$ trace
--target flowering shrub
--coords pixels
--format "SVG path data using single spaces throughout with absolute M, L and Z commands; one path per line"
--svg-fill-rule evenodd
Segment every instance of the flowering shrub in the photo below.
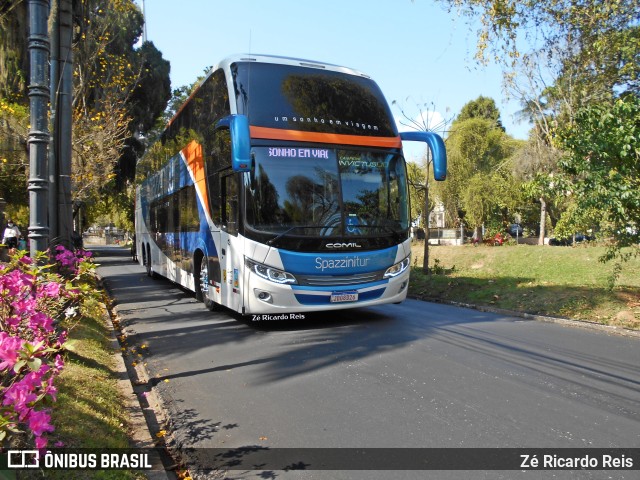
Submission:
M 72 252 L 59 245 L 52 256 L 55 262 L 48 264 L 43 264 L 48 258 L 46 254 L 41 254 L 34 260 L 20 252 L 14 255 L 8 264 L 0 264 L 0 444 L 14 444 L 26 435 L 28 441 L 33 440 L 36 448 L 44 448 L 47 444 L 46 433 L 54 430 L 50 416 L 51 406 L 56 400 L 55 380 L 64 367 L 63 352 L 71 348 L 71 344 L 67 339 L 67 330 L 86 294 L 94 293 L 95 265 L 89 261 L 90 253 L 82 251 Z

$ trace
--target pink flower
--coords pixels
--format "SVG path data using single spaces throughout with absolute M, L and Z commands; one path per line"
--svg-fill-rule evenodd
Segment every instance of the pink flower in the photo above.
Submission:
M 43 286 L 39 289 L 41 294 L 48 297 L 57 298 L 60 294 L 60 284 L 56 282 L 49 282 Z
M 74 269 L 76 264 L 77 260 L 73 252 L 69 251 L 64 246 L 58 245 L 55 250 L 61 253 L 56 254 L 55 259 L 64 267 L 70 268 Z
M 56 355 L 54 363 L 54 367 L 58 372 L 62 370 L 64 366 L 65 365 L 64 360 L 60 354 Z
M 54 379 L 54 377 L 50 377 L 48 381 L 48 385 L 47 387 L 46 394 L 50 396 L 53 402 L 57 401 L 57 397 L 58 389 L 53 385 Z
M 24 340 L 9 335 L 5 332 L 0 332 L 0 361 L 0 371 L 13 368 L 18 359 L 18 351 L 24 346 Z
M 53 325 L 53 319 L 49 316 L 43 313 L 39 312 L 30 316 L 29 323 L 29 327 L 35 330 L 40 329 L 48 333 L 52 332 L 54 330 Z
M 49 423 L 51 419 L 49 414 L 45 411 L 32 411 L 28 419 L 28 425 L 30 429 L 37 437 L 41 437 L 45 432 L 52 432 L 56 429 Z
M 42 364 L 40 368 L 37 372 L 31 371 L 25 375 L 19 382 L 26 388 L 35 391 L 38 387 L 42 387 L 45 383 L 44 379 L 48 372 L 52 370 L 50 366 L 46 364 Z
M 0 276 L 0 291 L 5 291 L 10 296 L 18 296 L 25 287 L 31 288 L 34 280 L 32 276 L 17 269 Z
M 29 265 L 33 264 L 33 259 L 30 257 L 26 255 L 19 259 L 21 263 Z
M 19 314 L 34 312 L 36 311 L 36 299 L 30 296 L 28 297 L 19 299 L 12 302 L 11 305 L 15 311 Z
M 9 327 L 15 328 L 16 327 L 20 324 L 21 318 L 15 315 L 13 315 L 5 319 L 5 324 Z
M 33 402 L 37 399 L 37 395 L 33 393 L 29 386 L 21 382 L 17 382 L 9 387 L 4 392 L 4 399 L 2 403 L 5 406 L 12 405 L 15 411 L 19 414 L 19 418 L 22 420 L 26 417 L 30 410 L 29 403 Z
M 58 336 L 55 346 L 59 348 L 62 347 L 67 340 L 68 338 L 68 333 L 65 329 L 65 331 L 61 331 Z
M 35 441 L 35 445 L 36 449 L 40 450 L 44 449 L 47 445 L 48 441 L 45 437 L 37 436 L 36 435 Z

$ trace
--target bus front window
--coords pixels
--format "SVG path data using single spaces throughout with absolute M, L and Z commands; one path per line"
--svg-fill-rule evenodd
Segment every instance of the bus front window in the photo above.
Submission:
M 340 223 L 338 185 L 338 173 L 334 162 L 329 162 L 325 159 L 299 157 L 298 148 L 256 148 L 254 168 L 251 173 L 251 181 L 247 191 L 247 221 L 249 226 L 260 231 L 278 234 L 299 226 L 294 233 L 298 235 L 318 235 L 323 227 L 329 228 L 333 224 L 339 228 Z
M 377 235 L 393 233 L 398 234 L 407 229 L 408 223 L 406 204 L 407 188 L 404 162 L 400 156 L 370 152 L 338 151 L 338 163 L 341 181 L 345 224 L 345 235 Z
M 407 194 L 405 167 L 402 157 L 388 153 L 320 148 L 280 147 L 254 147 L 255 163 L 246 191 L 247 226 L 253 230 L 264 233 L 310 237 L 399 236 L 408 229 Z

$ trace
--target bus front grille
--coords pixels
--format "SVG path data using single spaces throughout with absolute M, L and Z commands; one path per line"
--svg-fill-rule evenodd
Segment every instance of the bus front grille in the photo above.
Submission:
M 306 286 L 334 286 L 355 285 L 380 281 L 383 279 L 384 271 L 379 271 L 377 272 L 364 273 L 349 275 L 336 275 L 310 276 L 296 275 L 299 285 Z

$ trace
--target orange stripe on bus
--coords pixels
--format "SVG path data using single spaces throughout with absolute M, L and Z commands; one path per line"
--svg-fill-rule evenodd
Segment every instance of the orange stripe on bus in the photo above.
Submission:
M 208 194 L 206 184 L 206 176 L 204 167 L 204 163 L 202 151 L 202 146 L 193 139 L 182 151 L 188 167 L 193 177 L 195 185 L 201 199 L 204 208 L 210 219 L 211 218 L 211 214 L 208 201 Z
M 252 138 L 292 141 L 297 141 L 339 144 L 368 146 L 392 148 L 401 148 L 401 140 L 399 136 L 395 137 L 377 137 L 352 135 L 301 131 L 262 127 L 250 126 L 250 132 Z

